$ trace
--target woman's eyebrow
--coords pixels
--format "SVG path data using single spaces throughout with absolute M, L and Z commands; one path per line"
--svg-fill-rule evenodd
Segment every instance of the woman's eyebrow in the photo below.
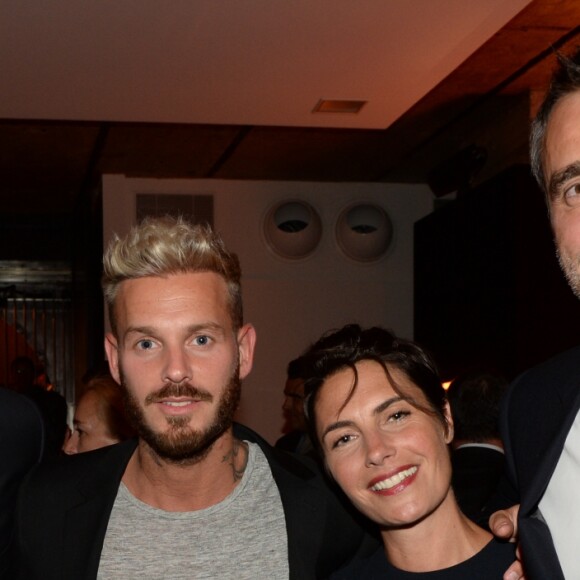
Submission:
M 321 439 L 323 439 L 331 432 L 338 429 L 345 427 L 349 427 L 353 425 L 353 421 L 345 420 L 341 420 L 343 421 L 338 421 L 333 423 L 326 427 L 326 428 L 322 434 Z
M 386 400 L 382 403 L 377 406 L 373 411 L 373 415 L 377 415 L 381 413 L 393 404 L 402 400 L 404 399 L 400 396 L 396 396 Z

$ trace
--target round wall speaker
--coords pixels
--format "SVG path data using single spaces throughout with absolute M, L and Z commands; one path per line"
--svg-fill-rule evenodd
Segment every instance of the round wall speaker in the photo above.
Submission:
M 379 259 L 385 254 L 392 240 L 393 228 L 388 215 L 380 206 L 369 203 L 356 203 L 345 208 L 339 216 L 335 232 L 338 245 L 342 252 L 350 259 L 363 262 L 371 262 Z
M 292 259 L 303 259 L 313 253 L 320 241 L 322 233 L 322 225 L 319 215 L 309 203 L 298 200 L 280 202 L 269 210 L 265 217 L 263 230 L 266 241 L 270 249 L 283 258 Z

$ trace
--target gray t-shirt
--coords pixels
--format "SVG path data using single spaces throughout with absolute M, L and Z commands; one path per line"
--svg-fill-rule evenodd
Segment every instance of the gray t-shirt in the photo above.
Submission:
M 279 493 L 267 461 L 258 445 L 247 442 L 249 449 L 248 463 L 242 479 L 230 495 L 221 502 L 206 509 L 189 512 L 169 512 L 154 508 L 138 500 L 121 484 L 115 501 L 105 537 L 98 574 L 98 580 L 167 580 L 227 580 L 284 579 L 289 577 L 287 538 L 284 513 Z

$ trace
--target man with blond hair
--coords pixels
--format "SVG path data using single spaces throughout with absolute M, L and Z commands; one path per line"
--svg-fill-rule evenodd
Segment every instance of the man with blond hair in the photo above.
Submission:
M 103 285 L 112 331 L 106 335 L 105 346 L 111 373 L 124 390 L 129 413 L 139 438 L 65 459 L 58 465 L 35 470 L 21 492 L 18 513 L 21 578 L 55 578 L 226 579 L 287 578 L 304 580 L 324 577 L 354 556 L 368 537 L 326 485 L 314 462 L 277 451 L 248 429 L 232 422 L 240 398 L 241 382 L 252 368 L 256 336 L 254 326 L 243 321 L 239 260 L 210 229 L 170 218 L 143 222 L 122 239 L 114 239 L 105 253 Z

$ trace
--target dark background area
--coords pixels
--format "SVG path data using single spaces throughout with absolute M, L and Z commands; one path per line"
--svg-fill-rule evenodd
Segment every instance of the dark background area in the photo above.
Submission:
M 480 367 L 492 368 L 512 379 L 525 369 L 577 343 L 580 324 L 580 304 L 567 285 L 556 259 L 552 236 L 543 195 L 532 178 L 527 165 L 517 165 L 448 203 L 415 224 L 415 339 L 429 348 L 434 354 L 443 375 L 448 380 L 460 373 Z

